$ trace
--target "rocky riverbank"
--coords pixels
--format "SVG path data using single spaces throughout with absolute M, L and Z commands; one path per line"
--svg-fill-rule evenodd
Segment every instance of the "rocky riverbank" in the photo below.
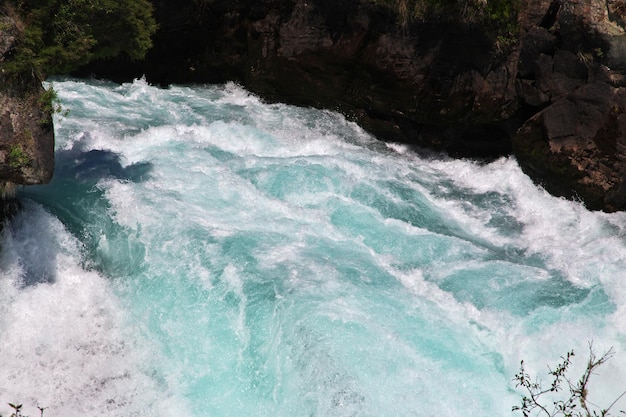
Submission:
M 76 74 L 125 81 L 145 74 L 151 83 L 216 83 L 234 80 L 265 99 L 338 110 L 383 140 L 398 141 L 444 152 L 456 157 L 491 158 L 512 153 L 530 176 L 553 194 L 583 200 L 590 209 L 612 211 L 626 209 L 626 125 L 624 113 L 626 106 L 626 3 L 622 0 L 526 0 L 511 11 L 515 30 L 494 29 L 487 20 L 479 23 L 462 14 L 437 13 L 410 19 L 379 1 L 315 0 L 200 0 L 183 4 L 169 0 L 154 0 L 154 12 L 159 28 L 153 38 L 154 45 L 144 60 L 132 62 L 124 57 L 91 63 Z
M 582 199 L 590 209 L 613 211 L 626 209 L 626 144 L 624 56 L 626 45 L 624 26 L 626 4 L 620 0 L 531 0 L 520 3 L 517 15 L 518 34 L 508 39 L 490 33 L 487 27 L 469 24 L 456 17 L 437 17 L 400 24 L 398 14 L 369 2 L 314 0 L 268 0 L 253 2 L 217 0 L 183 7 L 168 1 L 155 2 L 160 29 L 154 39 L 155 45 L 144 62 L 132 64 L 122 61 L 99 63 L 82 72 L 118 79 L 145 74 L 151 82 L 162 83 L 237 81 L 266 99 L 339 110 L 383 140 L 400 141 L 431 149 L 442 150 L 459 157 L 494 157 L 512 153 L 534 180 L 556 195 Z
M 52 121 L 52 114 L 54 103 L 54 91 L 45 91 L 40 81 L 34 74 L 10 74 L 3 70 L 0 74 L 0 218 L 15 211 L 17 204 L 14 200 L 16 186 L 48 183 L 52 177 L 54 166 L 54 137 Z M 0 63 L 4 62 L 14 48 L 20 36 L 20 30 L 15 20 L 7 16 L 0 16 Z

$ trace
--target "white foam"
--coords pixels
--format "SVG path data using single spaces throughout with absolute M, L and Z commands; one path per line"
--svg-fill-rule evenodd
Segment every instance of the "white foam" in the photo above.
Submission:
M 262 104 L 260 99 L 243 88 L 238 84 L 234 82 L 228 82 L 224 85 L 223 92 L 223 96 L 216 101 L 218 103 L 234 104 L 242 107 L 249 106 L 258 106 Z
M 410 152 L 410 148 L 408 145 L 399 143 L 395 143 L 391 142 L 392 143 L 385 143 L 385 146 L 400 154 L 406 154 Z
M 3 364 L 0 368 L 0 413 L 10 414 L 7 402 L 24 403 L 24 415 L 39 415 L 36 406 L 48 406 L 47 415 L 79 416 L 104 414 L 112 416 L 147 415 L 162 407 L 167 407 L 167 387 L 159 387 L 150 376 L 145 347 L 129 325 L 108 281 L 97 273 L 81 268 L 80 246 L 59 222 L 37 205 L 27 202 L 27 207 L 3 233 L 0 286 L 4 289 L 0 296 L 3 313 L 0 317 L 0 356 Z
M 66 149 L 81 141 L 85 149 L 107 149 L 119 155 L 124 168 L 135 163 L 152 163 L 149 179 L 140 182 L 106 177 L 98 182 L 110 206 L 112 220 L 145 244 L 147 269 L 173 280 L 184 270 L 185 279 L 199 281 L 204 289 L 212 292 L 215 273 L 188 250 L 202 251 L 201 257 L 224 267 L 220 278 L 239 303 L 227 321 L 238 339 L 239 367 L 251 340 L 262 339 L 246 321 L 254 321 L 245 290 L 248 271 L 275 271 L 283 292 L 275 295 L 297 305 L 300 294 L 319 296 L 318 309 L 303 314 L 348 325 L 377 327 L 368 331 L 388 337 L 383 345 L 400 351 L 412 361 L 398 372 L 406 386 L 429 395 L 428 378 L 433 375 L 439 381 L 453 381 L 457 378 L 481 378 L 477 385 L 461 383 L 440 396 L 430 397 L 424 413 L 440 411 L 440 415 L 459 415 L 454 399 L 463 398 L 477 411 L 493 405 L 496 414 L 507 413 L 516 397 L 511 380 L 522 358 L 534 369 L 543 369 L 572 347 L 583 357 L 588 339 L 596 340 L 598 352 L 612 345 L 617 349 L 616 357 L 594 384 L 601 404 L 613 394 L 612 384 L 623 380 L 626 363 L 625 215 L 587 212 L 581 204 L 552 197 L 525 176 L 513 158 L 502 158 L 490 164 L 420 157 L 402 145 L 385 145 L 395 152 L 374 152 L 370 136 L 337 114 L 264 103 L 238 86 L 158 89 L 139 81 L 109 91 L 75 82 L 60 96 L 75 101 L 86 95 L 115 103 L 92 108 L 93 112 L 114 113 L 138 101 L 137 120 L 125 119 L 118 124 L 69 119 L 60 122 L 60 145 Z M 26 344 L 13 335 L 9 340 L 21 349 L 1 346 L 17 365 L 0 375 L 0 382 L 25 371 L 31 381 L 53 371 L 72 381 L 43 398 L 60 398 L 63 414 L 71 416 L 81 397 L 113 414 L 145 408 L 159 415 L 179 398 L 167 391 L 164 400 L 154 400 L 153 381 L 144 375 L 145 342 L 130 335 L 132 328 L 108 281 L 95 272 L 82 270 L 78 242 L 46 215 L 39 230 L 51 229 L 46 250 L 32 251 L 35 233 L 25 233 L 32 241 L 8 239 L 0 261 L 9 279 L 0 279 L 2 328 L 16 335 L 21 327 L 28 328 Z M 528 284 L 563 276 L 580 289 L 605 291 L 616 310 L 584 316 L 585 301 L 561 307 L 540 306 L 522 316 L 492 307 L 481 308 L 442 289 L 440 282 L 458 271 L 479 270 L 488 263 L 496 276 L 514 268 L 508 279 Z M 376 296 L 393 298 L 403 313 L 428 316 L 434 339 L 448 330 L 461 339 L 437 341 L 453 352 L 455 342 L 460 353 L 496 371 L 487 375 L 460 365 L 440 369 L 436 359 L 429 360 L 393 327 L 402 315 L 385 324 L 386 318 L 367 310 Z M 426 268 L 397 266 L 402 255 L 384 247 L 380 254 L 355 227 L 372 221 L 382 242 L 386 233 L 415 240 L 432 235 L 450 243 L 450 252 L 474 250 L 475 260 L 460 257 L 435 259 Z M 312 254 L 315 244 L 341 248 L 399 281 L 401 290 L 371 287 L 366 267 L 359 278 L 341 278 L 341 260 Z M 255 257 L 251 265 L 236 265 L 208 243 L 199 250 L 189 236 L 197 230 L 219 242 L 249 233 L 269 238 L 245 255 Z M 320 166 L 325 186 L 273 194 L 272 183 L 292 167 Z M 384 205 L 432 212 L 438 225 L 432 230 L 382 215 Z M 173 318 L 159 324 L 171 339 L 190 337 L 184 344 L 204 359 L 211 353 L 195 351 L 218 341 L 204 340 Z M 399 413 L 408 409 L 412 391 L 384 378 L 386 363 L 371 364 L 382 377 L 374 380 L 394 389 Z M 174 363 L 162 364 L 173 390 L 188 387 L 186 379 L 203 373 L 195 368 L 188 372 Z M 48 337 L 60 347 L 48 367 L 35 356 L 21 358 L 19 351 L 31 345 L 47 347 Z M 332 370 L 316 369 L 326 361 L 308 363 L 314 384 L 332 377 Z M 371 207 L 353 195 L 362 186 L 382 201 L 380 207 Z M 127 407 L 115 407 L 106 402 L 119 390 L 130 387 Z M 356 367 L 366 381 L 347 378 L 346 390 L 371 383 L 371 375 Z M 25 274 L 44 278 L 44 283 L 20 288 Z M 515 256 L 505 257 L 509 248 L 525 259 L 534 256 L 537 262 L 515 264 Z M 331 218 L 337 210 L 343 209 L 348 225 L 334 225 Z M 283 380 L 272 391 L 277 402 L 292 380 Z M 285 374 L 293 377 L 298 359 L 285 359 Z M 35 300 L 52 324 L 40 325 Z M 99 250 L 108 251 L 112 242 L 101 236 Z M 280 347 L 288 350 L 300 344 L 296 337 Z M 33 266 L 37 256 L 53 267 Z M 326 344 L 320 343 L 323 359 L 331 354 Z M 400 184 L 397 194 L 386 189 L 386 184 Z M 63 321 L 73 319 L 76 328 L 64 329 Z M 222 394 L 230 400 L 236 397 L 227 386 Z M 103 369 L 108 361 L 117 361 L 112 370 Z M 317 394 L 334 394 L 325 385 Z M 378 346 L 355 346 L 365 352 Z M 349 223 L 361 214 L 364 222 Z M 420 366 L 433 368 L 424 373 Z

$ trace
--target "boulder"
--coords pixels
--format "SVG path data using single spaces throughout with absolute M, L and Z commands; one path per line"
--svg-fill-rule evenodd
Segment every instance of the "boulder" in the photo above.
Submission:
M 626 175 L 626 116 L 624 112 L 626 108 L 626 89 L 622 87 L 614 87 L 604 82 L 598 81 L 586 85 L 564 96 L 525 122 L 513 138 L 513 149 L 520 163 L 527 173 L 538 180 L 546 189 L 554 194 L 571 198 L 582 199 L 590 209 L 613 211 L 626 209 L 626 195 L 624 187 L 624 179 Z

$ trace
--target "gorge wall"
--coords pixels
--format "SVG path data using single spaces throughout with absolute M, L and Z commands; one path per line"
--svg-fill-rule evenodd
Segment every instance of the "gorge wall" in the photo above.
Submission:
M 528 0 L 519 3 L 518 30 L 513 38 L 497 36 L 482 25 L 473 25 L 456 16 L 437 16 L 400 23 L 399 15 L 373 1 L 321 0 L 197 1 L 184 5 L 164 0 L 154 1 L 159 29 L 145 61 L 134 63 L 122 60 L 94 63 L 81 73 L 121 80 L 144 75 L 153 83 L 216 82 L 235 80 L 266 99 L 338 110 L 383 140 L 400 141 L 462 157 L 493 157 L 513 153 L 528 174 L 553 194 L 582 199 L 590 209 L 617 210 L 626 209 L 626 120 L 625 37 L 626 3 L 622 0 Z
M 45 91 L 39 78 L 31 73 L 21 74 L 9 73 L 1 66 L 0 69 L 0 219 L 15 211 L 17 202 L 13 199 L 16 186 L 48 183 L 52 178 L 54 166 L 54 138 L 52 118 L 53 95 Z M 0 15 L 0 64 L 4 63 L 11 54 L 20 36 L 20 30 L 18 23 L 12 17 Z

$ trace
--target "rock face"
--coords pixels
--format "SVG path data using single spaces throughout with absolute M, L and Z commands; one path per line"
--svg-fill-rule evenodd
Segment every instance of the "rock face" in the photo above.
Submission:
M 468 24 L 461 18 L 433 18 L 400 25 L 399 16 L 369 0 L 220 0 L 192 2 L 183 6 L 171 0 L 154 1 L 160 28 L 154 40 L 155 46 L 144 63 L 112 62 L 95 64 L 84 71 L 119 80 L 144 74 L 155 83 L 237 81 L 266 99 L 339 110 L 383 140 L 401 141 L 466 157 L 493 157 L 514 153 L 525 171 L 554 194 L 582 199 L 590 209 L 626 210 L 626 101 L 626 40 L 624 26 L 626 19 L 626 0 L 527 0 L 520 2 L 518 38 L 497 38 L 485 28 Z
M 543 10 L 554 9 L 558 4 L 559 10 L 550 18 L 544 17 L 543 26 L 527 25 L 522 31 L 520 60 L 516 82 L 520 103 L 535 112 L 511 138 L 514 153 L 527 173 L 554 194 L 582 199 L 590 209 L 626 210 L 626 92 L 624 74 L 626 66 L 624 21 L 626 9 L 624 1 L 603 2 L 588 0 L 577 0 L 562 4 L 536 0 L 536 9 Z
M 47 183 L 52 178 L 54 163 L 54 141 L 52 121 L 50 112 L 51 103 L 45 101 L 50 98 L 44 91 L 40 81 L 33 75 L 9 75 L 3 68 L 0 78 L 0 195 L 1 204 L 0 219 L 4 213 L 5 208 L 12 205 L 6 202 L 14 196 L 15 186 Z M 11 53 L 20 35 L 16 22 L 9 17 L 3 15 L 0 19 L 0 66 Z

